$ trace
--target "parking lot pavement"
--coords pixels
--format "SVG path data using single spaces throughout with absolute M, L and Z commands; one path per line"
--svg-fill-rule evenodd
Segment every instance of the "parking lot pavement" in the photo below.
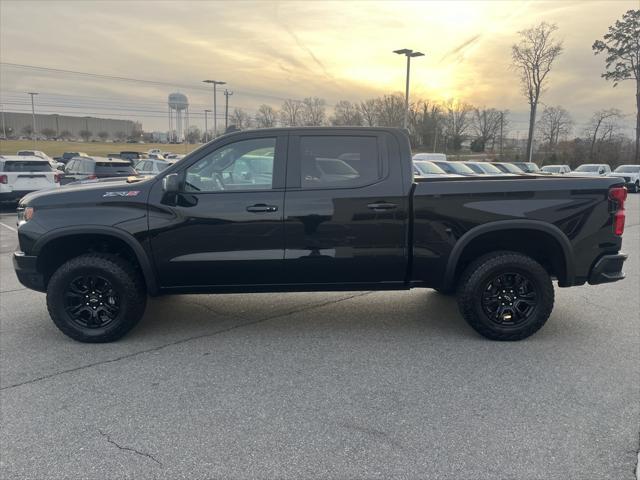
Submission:
M 16 244 L 15 232 L 0 224 L 0 403 L 3 427 L 0 443 L 1 478 L 271 478 L 632 479 L 638 452 L 640 408 L 640 195 L 630 195 L 623 249 L 629 253 L 625 281 L 609 285 L 556 289 L 556 307 L 548 324 L 529 340 L 512 343 L 489 342 L 476 335 L 459 316 L 454 300 L 429 291 L 269 294 L 167 297 L 152 300 L 141 324 L 126 338 L 114 344 L 87 345 L 74 342 L 57 331 L 47 315 L 44 295 L 23 289 L 16 281 L 9 257 Z M 13 228 L 16 217 L 0 213 L 0 223 Z

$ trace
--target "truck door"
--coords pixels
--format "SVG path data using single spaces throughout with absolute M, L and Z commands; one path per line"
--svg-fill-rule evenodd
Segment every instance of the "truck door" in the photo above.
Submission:
M 285 201 L 285 274 L 288 282 L 299 284 L 351 284 L 374 285 L 382 282 L 402 284 L 406 274 L 407 252 L 408 192 L 404 195 L 401 166 L 390 164 L 390 151 L 399 159 L 398 149 L 394 138 L 382 132 L 364 132 L 360 130 L 338 130 L 329 132 L 311 131 L 290 136 Z
M 204 150 L 179 171 L 183 187 L 170 199 L 163 195 L 162 182 L 157 182 L 152 191 L 149 202 L 149 220 L 151 244 L 161 287 L 208 286 L 243 286 L 279 283 L 283 268 L 284 244 L 283 212 L 284 202 L 284 169 L 287 136 L 252 132 L 245 135 L 236 135 L 224 142 L 219 142 Z

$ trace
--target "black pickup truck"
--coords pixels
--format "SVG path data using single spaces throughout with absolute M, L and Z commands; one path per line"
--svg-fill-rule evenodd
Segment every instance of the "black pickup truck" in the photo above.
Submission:
M 461 313 L 469 324 L 484 337 L 497 340 L 519 340 L 536 332 L 547 320 L 554 304 L 553 278 L 562 287 L 620 281 L 625 257 L 621 252 L 626 190 L 619 179 L 535 175 L 414 178 L 408 137 L 402 130 L 379 128 L 299 128 L 258 130 L 228 134 L 196 150 L 155 177 L 72 186 L 27 195 L 18 203 L 19 249 L 13 256 L 18 279 L 28 288 L 47 293 L 47 305 L 53 321 L 68 336 L 87 343 L 117 340 L 135 326 L 144 313 L 147 296 L 176 293 L 266 292 L 406 289 L 417 287 L 433 288 L 446 295 L 456 290 Z

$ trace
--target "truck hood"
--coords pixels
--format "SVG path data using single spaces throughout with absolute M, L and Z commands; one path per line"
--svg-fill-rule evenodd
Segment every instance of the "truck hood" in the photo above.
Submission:
M 57 204 L 67 204 L 91 202 L 99 202 L 110 197 L 117 198 L 127 197 L 131 198 L 135 197 L 142 198 L 152 185 L 154 177 L 148 177 L 141 181 L 129 182 L 127 177 L 121 177 L 97 182 L 72 184 L 66 185 L 56 189 L 42 190 L 30 193 L 24 196 L 20 201 L 19 207 L 32 206 L 47 206 Z

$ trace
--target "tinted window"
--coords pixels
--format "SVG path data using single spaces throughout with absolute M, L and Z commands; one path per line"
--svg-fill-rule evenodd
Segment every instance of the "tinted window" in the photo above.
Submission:
M 490 174 L 498 174 L 502 173 L 498 168 L 491 164 L 487 163 L 482 163 L 478 165 L 485 173 Z
M 110 174 L 131 175 L 135 175 L 136 173 L 133 167 L 128 164 L 120 162 L 116 163 L 108 162 L 96 162 L 95 173 L 98 174 Z
M 4 171 L 9 172 L 51 172 L 52 169 L 48 161 L 43 161 L 42 162 L 36 161 L 6 161 L 4 165 Z
M 87 161 L 78 160 L 78 172 L 84 174 L 89 174 L 94 173 L 93 170 L 93 162 Z
M 481 167 L 477 165 L 468 163 L 465 165 L 476 173 L 483 174 L 485 173 Z
M 446 172 L 439 167 L 432 163 L 427 161 L 419 161 L 414 163 L 418 170 L 419 174 L 445 174 Z
M 186 172 L 185 191 L 194 192 L 210 192 L 234 190 L 266 190 L 272 188 L 274 158 L 276 143 L 276 138 L 261 138 L 239 141 L 222 147 L 216 150 L 189 167 Z
M 301 184 L 303 188 L 323 188 L 363 186 L 373 183 L 382 177 L 376 137 L 338 136 L 302 136 L 300 140 Z

